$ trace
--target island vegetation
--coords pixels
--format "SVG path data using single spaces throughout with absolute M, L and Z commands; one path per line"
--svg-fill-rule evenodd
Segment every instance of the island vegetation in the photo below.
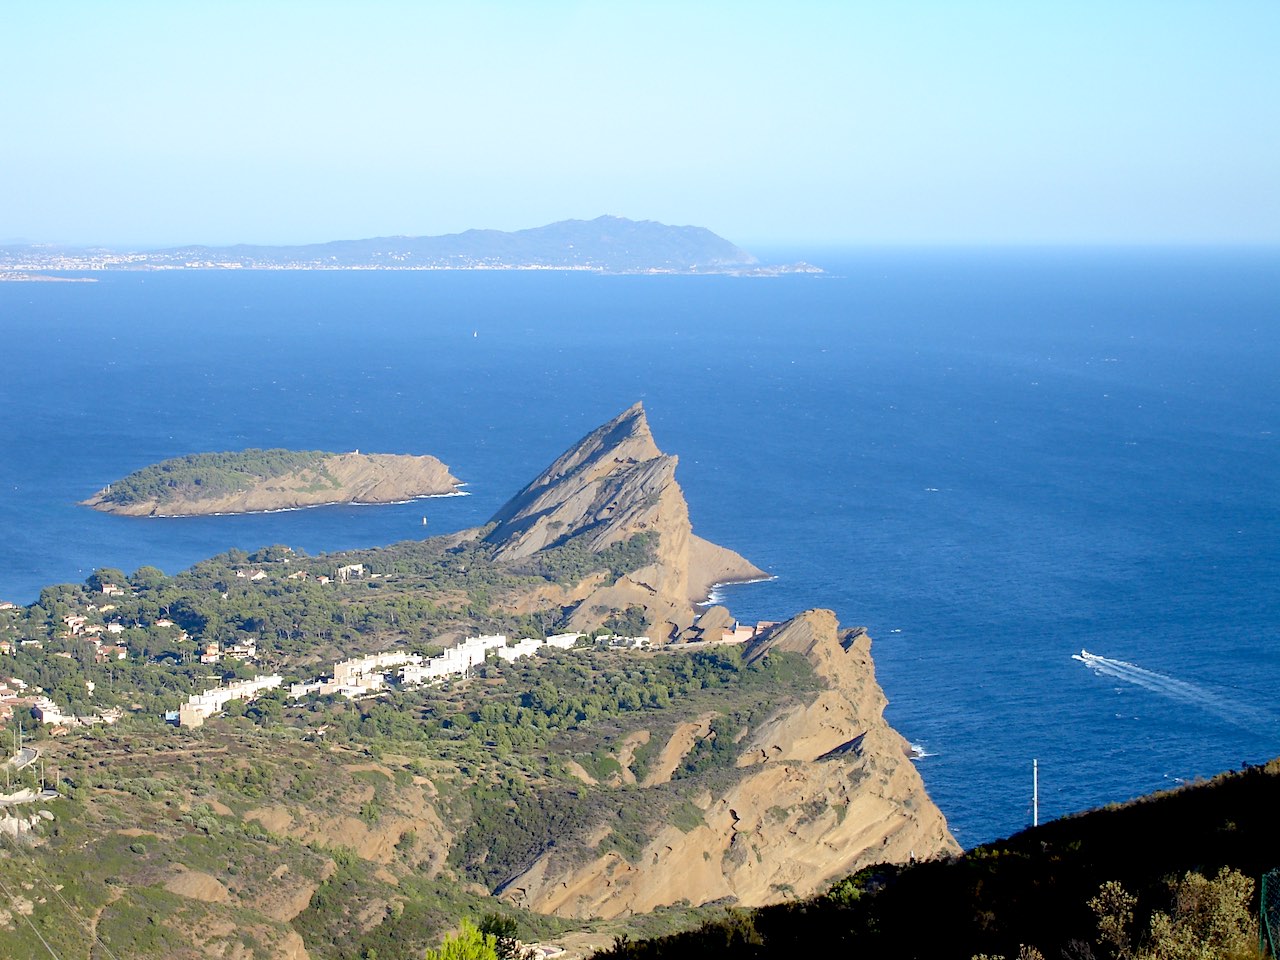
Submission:
M 83 503 L 101 511 L 136 516 L 163 516 L 264 511 L 339 503 L 380 503 L 456 493 L 459 482 L 438 459 L 428 456 L 346 453 L 253 448 L 241 451 L 191 454 L 149 465 L 105 487 Z
M 251 448 L 243 451 L 192 454 L 168 459 L 141 469 L 109 485 L 98 497 L 103 504 L 126 506 L 147 502 L 163 505 L 178 501 L 219 498 L 249 489 L 259 482 L 306 470 L 316 471 L 318 485 L 325 483 L 337 488 L 337 481 L 326 473 L 323 462 L 336 454 L 325 451 L 299 451 Z

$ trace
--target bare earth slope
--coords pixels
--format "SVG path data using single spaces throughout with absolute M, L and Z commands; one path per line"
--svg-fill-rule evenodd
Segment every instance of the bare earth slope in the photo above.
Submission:
M 327 457 L 313 469 L 306 469 L 263 480 L 250 488 L 219 497 L 182 497 L 162 502 L 150 500 L 124 505 L 110 502 L 102 491 L 82 503 L 100 511 L 131 516 L 182 516 L 260 512 L 341 503 L 372 504 L 398 502 L 422 497 L 455 494 L 460 482 L 437 457 L 427 456 L 347 453 Z
M 490 519 L 495 526 L 486 539 L 497 546 L 497 560 L 525 559 L 548 547 L 577 540 L 596 552 L 642 533 L 656 537 L 655 562 L 597 590 L 583 600 L 570 624 L 575 630 L 593 625 L 593 610 L 642 606 L 648 614 L 654 639 L 668 640 L 693 623 L 693 604 L 705 598 L 713 584 L 765 578 L 765 573 L 732 551 L 693 535 L 687 503 L 674 475 L 678 458 L 663 453 L 655 443 L 642 404 L 637 403 L 575 444 Z
M 663 827 L 632 865 L 612 851 L 578 867 L 560 866 L 549 852 L 505 886 L 504 896 L 536 910 L 572 916 L 618 917 L 685 900 L 698 904 L 729 897 L 749 906 L 812 893 L 868 864 L 955 853 L 959 849 L 909 757 L 908 743 L 882 718 L 886 700 L 876 681 L 865 630 L 840 631 L 831 611 L 811 610 L 792 620 L 746 650 L 747 659 L 757 659 L 774 650 L 803 653 L 827 687 L 812 702 L 782 709 L 759 725 L 744 744 L 737 764 L 743 774 L 724 793 L 699 798 L 704 822 L 685 833 L 676 826 Z

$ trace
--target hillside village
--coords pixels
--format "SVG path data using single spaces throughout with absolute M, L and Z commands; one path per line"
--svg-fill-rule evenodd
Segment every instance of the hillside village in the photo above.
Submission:
M 378 694 L 394 682 L 403 688 L 465 675 L 477 664 L 483 663 L 490 651 L 506 662 L 534 655 L 540 649 L 570 649 L 586 636 L 575 633 L 552 636 L 545 639 L 524 638 L 509 646 L 504 635 L 469 637 L 435 657 L 424 659 L 421 655 L 394 651 L 335 662 L 331 677 L 291 684 L 288 697 L 293 700 L 334 695 L 355 699 Z M 281 687 L 284 678 L 278 674 L 237 681 L 193 696 L 177 710 L 166 713 L 166 719 L 187 727 L 198 727 L 232 700 L 250 701 L 264 691 Z M 603 641 L 609 645 L 630 648 L 648 648 L 648 638 L 604 637 Z
M 351 699 L 372 696 L 393 687 L 398 689 L 463 676 L 491 654 L 506 662 L 534 655 L 540 650 L 591 646 L 627 650 L 651 650 L 651 638 L 598 631 L 562 633 L 543 638 L 528 636 L 509 641 L 505 634 L 469 636 L 432 658 L 400 649 L 335 662 L 330 676 L 289 684 L 289 699 L 337 695 Z M 198 663 L 210 667 L 227 660 L 248 668 L 259 663 L 258 638 L 251 635 L 225 642 L 196 637 L 165 615 L 146 623 L 128 616 L 119 605 L 135 595 L 133 588 L 108 581 L 90 587 L 83 604 L 62 616 L 54 640 L 85 645 L 80 651 L 59 649 L 48 654 L 66 660 L 89 655 L 97 666 L 131 658 L 126 631 L 160 631 L 171 635 L 175 643 L 193 646 Z M 116 723 L 125 713 L 118 705 L 77 714 L 58 705 L 48 692 L 15 676 L 0 681 L 0 726 L 12 718 L 31 718 L 58 736 L 75 727 Z M 199 726 L 234 700 L 247 702 L 286 683 L 280 673 L 240 676 L 230 670 L 214 688 L 194 693 L 179 708 L 164 711 L 164 720 L 188 727 Z M 362 562 L 332 567 L 332 575 L 299 568 L 286 574 L 270 572 L 272 564 L 235 568 L 234 578 L 259 587 L 281 580 L 341 586 L 363 578 L 378 580 L 382 575 L 368 570 Z M 772 621 L 751 625 L 734 622 L 720 629 L 697 633 L 697 645 L 721 643 L 744 644 L 775 625 Z M 45 639 L 7 637 L 0 641 L 0 655 L 44 652 Z M 0 616 L 21 610 L 15 603 L 0 603 Z M 96 683 L 85 679 L 87 695 L 94 695 Z M 151 664 L 163 664 L 168 658 L 152 658 Z M 293 558 L 287 556 L 276 562 L 288 565 Z M 131 655 L 136 659 L 143 654 L 135 649 Z

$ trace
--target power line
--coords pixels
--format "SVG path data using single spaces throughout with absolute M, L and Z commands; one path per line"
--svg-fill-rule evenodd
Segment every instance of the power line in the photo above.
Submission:
M 21 911 L 17 911 L 26 921 L 32 931 L 44 946 L 50 955 L 56 960 L 60 960 L 57 954 L 35 926 L 31 916 Z M 0 879 L 0 889 L 16 910 L 16 899 L 2 879 Z
M 70 916 L 101 946 L 111 960 L 118 960 L 115 954 L 96 932 L 86 919 L 82 918 L 62 895 L 61 891 L 44 877 L 35 859 L 28 850 L 23 849 L 14 838 L 10 838 L 4 834 L 14 849 L 26 857 L 29 862 L 36 868 L 36 876 L 44 882 L 46 886 L 62 905 Z

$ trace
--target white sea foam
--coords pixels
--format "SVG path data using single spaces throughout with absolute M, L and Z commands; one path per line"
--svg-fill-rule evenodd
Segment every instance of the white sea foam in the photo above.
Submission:
M 707 607 L 723 603 L 726 597 L 723 588 L 727 586 L 734 586 L 766 582 L 778 579 L 774 575 L 746 580 L 737 580 L 715 583 L 710 586 L 707 598 L 695 605 L 701 607 Z
M 717 586 L 713 586 L 705 600 L 698 603 L 697 606 L 704 607 L 708 607 L 722 603 L 724 599 L 724 594 Z
M 1112 659 L 1082 650 L 1080 654 L 1074 654 L 1072 658 L 1082 663 L 1099 675 L 1129 683 L 1161 696 L 1200 708 L 1227 722 L 1252 729 L 1277 722 L 1268 710 L 1240 703 L 1198 684 L 1156 672 L 1125 661 Z

